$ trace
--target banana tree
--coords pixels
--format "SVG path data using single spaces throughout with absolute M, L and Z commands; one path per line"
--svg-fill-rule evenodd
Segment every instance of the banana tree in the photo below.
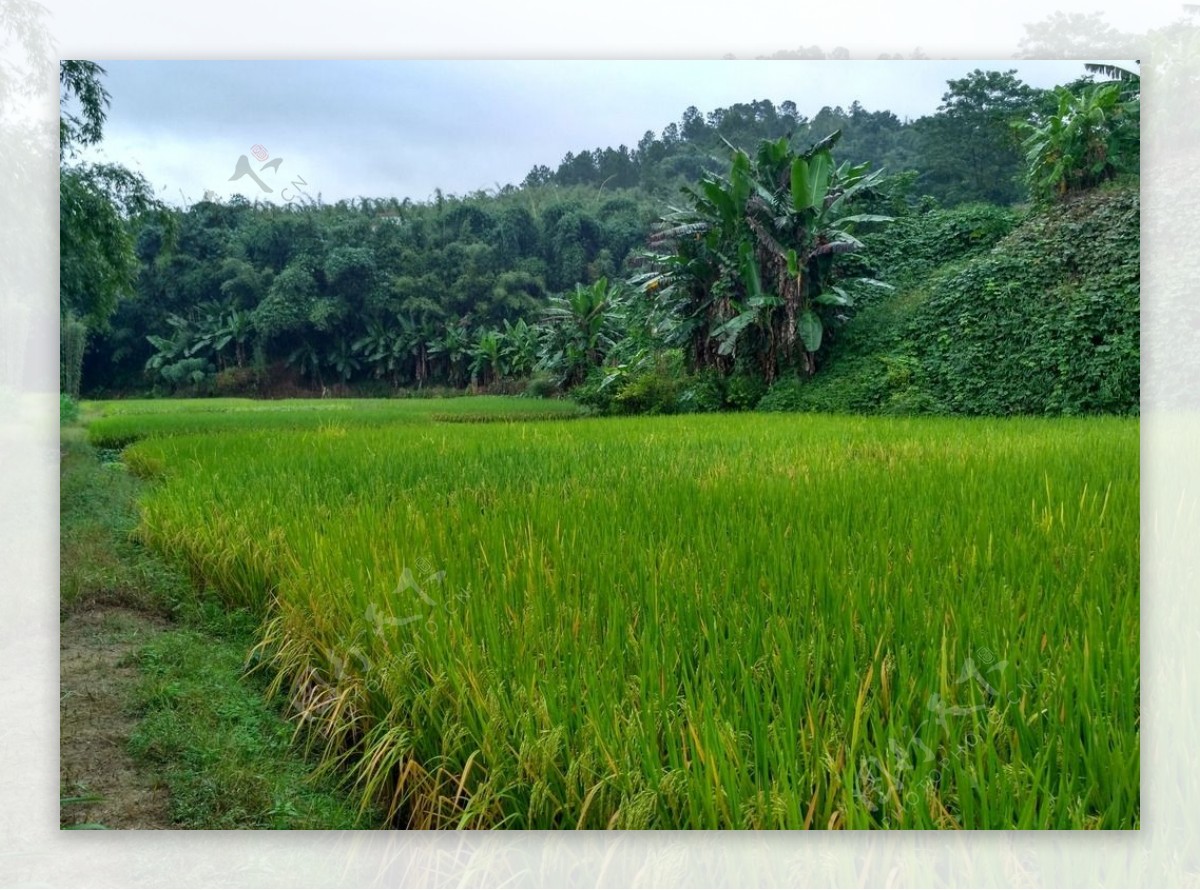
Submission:
M 188 321 L 179 315 L 168 315 L 167 321 L 174 331 L 170 337 L 163 337 L 149 334 L 146 339 L 155 349 L 155 353 L 146 361 L 145 370 L 153 375 L 159 375 L 163 368 L 191 356 L 190 348 L 194 340 L 194 334 Z
M 745 151 L 735 150 L 728 177 L 707 175 L 696 188 L 686 190 L 690 205 L 669 215 L 651 243 L 670 250 L 659 258 L 657 274 L 643 277 L 642 286 L 657 299 L 674 303 L 685 319 L 692 319 L 692 356 L 695 364 L 730 368 L 729 359 L 743 349 L 756 359 L 769 383 L 783 367 L 800 363 L 806 373 L 813 374 L 826 327 L 818 306 L 847 304 L 847 292 L 833 289 L 833 257 L 862 248 L 854 233 L 858 225 L 889 222 L 891 217 L 853 212 L 854 199 L 879 184 L 883 172 L 869 170 L 867 164 L 834 166 L 831 150 L 841 136 L 838 130 L 805 152 L 794 153 L 786 138 L 761 143 L 753 160 Z
M 398 385 L 397 374 L 399 370 L 401 355 L 398 348 L 399 340 L 394 331 L 378 319 L 373 319 L 367 323 L 365 333 L 350 344 L 353 352 L 367 364 L 376 379 L 382 379 L 386 374 L 394 387 Z
M 391 332 L 383 322 L 378 319 L 367 321 L 366 331 L 350 345 L 355 355 L 359 355 L 371 371 L 371 375 L 378 380 L 383 378 L 383 374 L 395 375 L 395 367 L 391 361 Z M 395 385 L 394 378 L 391 385 Z
M 495 330 L 480 328 L 477 332 L 475 340 L 470 349 L 471 362 L 470 372 L 474 381 L 484 384 L 501 379 L 505 373 L 502 334 Z
M 1140 73 L 1116 65 L 1105 63 L 1085 63 L 1084 68 L 1089 74 L 1100 75 L 1107 79 L 1095 85 L 1104 86 L 1110 84 L 1117 84 L 1121 90 L 1122 101 L 1133 101 L 1140 100 Z
M 599 366 L 616 341 L 618 288 L 610 288 L 607 278 L 600 278 L 591 286 L 577 285 L 574 291 L 564 296 L 551 297 L 544 315 L 545 331 L 541 363 L 544 367 L 557 369 L 564 384 L 569 386 L 582 380 L 590 368 Z
M 206 353 L 217 362 L 218 367 L 224 368 L 224 358 L 222 354 L 232 338 L 226 330 L 220 307 L 214 304 L 206 304 L 199 309 L 199 318 L 196 323 L 193 339 L 186 352 L 188 357 L 198 356 Z
M 322 370 L 325 364 L 323 355 L 313 344 L 306 340 L 288 355 L 286 362 L 289 366 L 296 367 L 302 375 L 307 376 L 324 389 Z
M 253 318 L 250 312 L 235 308 L 229 311 L 225 317 L 224 329 L 234 344 L 234 356 L 236 365 L 239 369 L 245 366 L 246 356 L 246 347 L 254 332 Z
M 343 384 L 347 382 L 362 366 L 356 355 L 350 342 L 344 337 L 340 337 L 335 342 L 327 357 L 328 365 L 335 371 Z
M 1026 153 L 1028 184 L 1034 197 L 1045 201 L 1065 198 L 1068 194 L 1094 187 L 1126 171 L 1135 172 L 1138 164 L 1138 146 L 1139 82 L 1135 80 L 1115 80 L 1086 87 L 1076 94 L 1064 87 L 1056 87 L 1057 111 L 1038 122 L 1019 122 L 1013 126 L 1025 135 L 1022 146 Z
M 442 357 L 445 361 L 446 378 L 451 385 L 458 386 L 465 382 L 465 368 L 470 348 L 470 336 L 467 326 L 461 321 L 453 321 L 446 324 L 440 336 L 436 336 L 429 345 L 429 353 L 432 358 Z
M 538 330 L 536 326 L 531 326 L 522 317 L 514 325 L 505 318 L 502 336 L 502 354 L 509 373 L 519 377 L 529 375 L 538 361 Z
M 226 307 L 216 303 L 207 303 L 200 307 L 193 338 L 186 353 L 189 357 L 208 353 L 220 368 L 226 365 L 226 349 L 232 344 L 234 348 L 234 360 L 238 369 L 245 366 L 245 347 L 254 330 L 251 313 L 232 307 Z
M 408 351 L 413 363 L 415 380 L 420 388 L 430 377 L 432 365 L 431 349 L 438 340 L 438 332 L 435 322 L 427 313 L 414 318 L 402 319 L 403 335 L 408 347 Z
M 744 261 L 742 277 L 751 298 L 762 297 L 764 281 L 783 306 L 782 343 L 785 357 L 789 357 L 798 337 L 803 349 L 805 370 L 810 375 L 815 372 L 815 356 L 823 341 L 824 323 L 815 307 L 824 303 L 843 304 L 845 292 L 830 290 L 833 257 L 863 248 L 852 232 L 860 224 L 890 222 L 890 216 L 849 212 L 855 196 L 878 184 L 883 171 L 869 172 L 869 164 L 834 166 L 830 149 L 840 135 L 840 131 L 802 156 L 790 157 L 785 140 L 763 144 L 759 151 L 758 180 L 746 206 L 746 222 L 756 237 L 753 260 Z M 769 178 L 767 184 L 777 188 L 761 188 L 764 171 Z

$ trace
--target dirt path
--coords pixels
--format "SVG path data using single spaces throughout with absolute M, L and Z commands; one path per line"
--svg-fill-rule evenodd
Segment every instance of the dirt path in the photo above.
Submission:
M 75 609 L 60 624 L 60 777 L 62 797 L 100 796 L 99 802 L 65 804 L 61 816 L 61 824 L 98 823 L 113 829 L 171 829 L 168 791 L 127 753 L 127 744 L 137 721 L 128 709 L 139 673 L 130 656 L 168 626 L 162 619 L 120 606 L 97 604 Z

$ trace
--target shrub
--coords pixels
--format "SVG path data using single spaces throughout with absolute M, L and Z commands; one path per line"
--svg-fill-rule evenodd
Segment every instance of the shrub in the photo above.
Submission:
M 530 378 L 523 395 L 532 398 L 549 398 L 556 397 L 561 393 L 555 376 L 547 371 L 539 371 Z
M 258 393 L 259 375 L 253 368 L 245 367 L 235 367 L 226 369 L 217 373 L 213 381 L 213 391 L 216 396 L 224 397 L 250 396 Z
M 197 395 L 206 394 L 212 382 L 214 369 L 211 363 L 204 358 L 192 357 L 165 365 L 158 370 L 158 375 L 170 387 L 172 392 L 189 391 Z
M 640 352 L 631 362 L 598 370 L 602 372 L 588 378 L 595 391 L 585 391 L 585 397 L 591 398 L 606 411 L 619 414 L 671 414 L 679 411 L 679 397 L 686 379 L 683 356 L 681 350 L 668 350 L 657 352 Z
M 378 379 L 367 379 L 353 383 L 350 387 L 350 396 L 356 398 L 390 398 L 396 393 L 395 388 L 386 381 Z
M 891 415 L 928 415 L 945 413 L 944 407 L 933 396 L 921 389 L 914 386 L 910 386 L 895 392 L 889 396 L 880 409 L 880 413 Z
M 767 385 L 761 377 L 751 373 L 735 373 L 726 382 L 725 405 L 735 410 L 754 410 L 767 391 Z
M 612 369 L 594 368 L 588 374 L 584 380 L 570 391 L 571 398 L 578 404 L 596 413 L 607 413 L 611 407 L 613 397 L 618 389 L 612 385 L 617 378 L 609 373 Z
M 60 393 L 60 425 L 64 425 L 75 422 L 79 416 L 79 405 L 76 399 L 65 393 Z
M 781 380 L 759 401 L 759 410 L 849 413 L 1006 415 L 1023 414 L 1137 413 L 1139 396 L 1139 255 L 1138 196 L 1136 190 L 1114 188 L 1031 214 L 1006 236 L 995 240 L 1016 219 L 1009 211 L 985 207 L 970 207 L 915 216 L 888 230 L 896 244 L 873 244 L 874 260 L 884 256 L 893 281 L 897 275 L 907 284 L 864 305 L 831 343 L 825 365 L 811 381 Z M 930 231 L 919 232 L 920 220 L 928 220 Z
M 652 353 L 643 352 L 625 364 L 592 369 L 583 382 L 570 391 L 570 395 L 575 402 L 597 413 L 634 414 L 672 414 L 683 410 L 680 403 L 681 396 L 689 379 L 685 372 L 682 352 L 676 349 Z
M 657 369 L 650 369 L 634 376 L 625 383 L 613 398 L 613 409 L 616 413 L 627 414 L 673 414 L 679 411 L 679 399 L 681 387 L 680 379 Z
M 756 406 L 756 410 L 766 412 L 792 412 L 805 410 L 804 399 L 804 392 L 805 386 L 799 378 L 787 377 L 776 381 L 764 395 Z
M 504 378 L 495 380 L 483 385 L 476 385 L 473 390 L 476 394 L 489 395 L 522 395 L 527 387 L 527 380 L 523 378 Z
M 706 369 L 686 380 L 677 400 L 680 412 L 702 413 L 717 412 L 725 408 L 726 392 L 726 380 L 720 373 L 712 369 Z
M 467 394 L 465 390 L 453 387 L 439 385 L 423 386 L 418 389 L 402 389 L 395 392 L 395 397 L 400 398 L 425 399 L 439 399 L 461 397 Z

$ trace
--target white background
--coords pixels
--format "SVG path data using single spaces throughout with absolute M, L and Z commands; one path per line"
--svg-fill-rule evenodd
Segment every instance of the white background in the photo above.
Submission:
M 0 654 L 0 886 L 362 886 L 366 885 L 657 886 L 1189 886 L 1200 883 L 1197 777 L 1197 552 L 1200 548 L 1200 422 L 1186 403 L 1200 401 L 1200 315 L 1192 288 L 1197 280 L 1196 131 L 1200 15 L 1168 36 L 1150 33 L 1185 16 L 1174 3 L 1065 4 L 1064 12 L 1104 12 L 1110 25 L 1143 35 L 1135 56 L 1144 59 L 1142 595 L 1143 829 L 1124 833 L 773 833 L 541 834 L 59 832 L 58 825 L 57 372 L 57 151 L 54 140 L 57 58 L 714 58 L 729 54 L 745 58 L 806 46 L 846 47 L 853 59 L 920 50 L 930 57 L 1005 59 L 1017 54 L 1024 24 L 1044 20 L 1049 9 L 1039 2 L 799 3 L 718 4 L 493 2 L 413 5 L 372 0 L 334 5 L 217 0 L 186 6 L 165 2 L 48 1 L 44 19 L 22 19 L 19 0 L 0 0 L 0 28 L 48 40 L 25 57 L 11 40 L 4 57 L 32 74 L 42 89 L 0 117 Z M 1087 37 L 1063 29 L 1061 55 L 1088 56 Z M 30 147 L 33 122 L 47 124 L 42 142 Z

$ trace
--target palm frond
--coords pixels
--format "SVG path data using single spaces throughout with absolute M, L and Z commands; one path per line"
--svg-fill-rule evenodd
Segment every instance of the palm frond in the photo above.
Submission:
M 1140 83 L 1140 74 L 1115 65 L 1103 63 L 1085 63 L 1084 68 L 1090 73 L 1102 75 L 1112 81 L 1123 83 Z
M 658 245 L 664 242 L 678 239 L 707 231 L 710 226 L 708 222 L 694 222 L 679 225 L 651 234 L 648 242 L 652 245 Z
M 829 150 L 840 140 L 842 133 L 840 129 L 834 131 L 819 141 L 804 153 L 803 156 L 806 160 L 818 153 L 822 151 Z

